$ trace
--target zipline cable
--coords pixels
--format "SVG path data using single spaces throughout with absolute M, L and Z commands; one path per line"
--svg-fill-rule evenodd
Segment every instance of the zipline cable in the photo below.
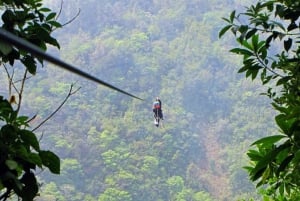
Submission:
M 21 49 L 25 50 L 38 57 L 40 57 L 58 66 L 73 73 L 95 82 L 109 88 L 119 92 L 137 99 L 142 100 L 144 100 L 123 90 L 116 87 L 93 76 L 83 71 L 78 69 L 78 68 L 59 59 L 51 55 L 46 53 L 38 47 L 19 37 L 1 28 L 0 29 L 0 38 L 3 42 L 11 44 Z

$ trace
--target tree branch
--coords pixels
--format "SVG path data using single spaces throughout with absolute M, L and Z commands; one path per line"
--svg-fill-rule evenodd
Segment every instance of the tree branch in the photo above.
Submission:
M 75 90 L 73 90 L 73 85 L 72 83 L 69 91 L 67 95 L 60 105 L 58 106 L 56 110 L 55 110 L 44 120 L 37 126 L 31 131 L 33 132 L 43 125 L 44 124 L 58 112 L 70 97 L 71 96 L 77 92 L 78 92 L 81 87 L 80 87 Z
M 72 19 L 68 21 L 63 24 L 62 23 L 62 27 L 67 25 L 73 22 L 79 15 L 81 11 L 80 8 L 77 13 Z M 59 11 L 57 15 L 56 19 L 57 21 L 60 16 L 62 12 L 63 6 L 63 0 L 61 2 Z M 56 27 L 55 29 L 51 30 L 53 31 L 57 29 Z
M 60 8 L 56 18 L 56 21 L 58 19 L 62 12 L 63 2 L 63 0 L 61 0 Z
M 279 77 L 282 77 L 283 79 L 284 76 L 276 72 L 264 63 L 259 56 L 259 54 L 258 56 L 255 52 L 255 55 L 259 63 L 270 72 Z
M 81 11 L 80 8 L 77 13 L 73 18 L 62 25 L 63 26 L 65 26 L 73 22 L 79 15 Z
M 21 81 L 21 87 L 19 92 L 18 93 L 19 99 L 17 107 L 17 111 L 16 109 L 17 113 L 18 113 L 20 109 L 22 100 L 22 92 L 23 94 L 26 79 L 28 70 L 26 69 L 22 80 Z
M 12 94 L 12 85 L 17 92 L 18 92 L 18 91 L 14 84 L 12 80 L 13 80 L 14 72 L 13 70 L 12 75 L 10 74 L 5 64 L 3 64 L 3 66 L 6 72 L 8 79 L 9 85 L 8 92 L 8 96 L 11 96 Z
M 73 22 L 79 15 L 81 11 L 80 9 L 79 9 L 76 15 L 70 20 L 61 25 L 62 27 L 67 25 Z M 60 16 L 62 12 L 63 6 L 63 0 L 61 2 L 59 11 L 56 17 L 56 19 L 57 21 Z M 55 27 L 57 28 L 52 29 L 52 31 L 54 31 L 59 27 Z

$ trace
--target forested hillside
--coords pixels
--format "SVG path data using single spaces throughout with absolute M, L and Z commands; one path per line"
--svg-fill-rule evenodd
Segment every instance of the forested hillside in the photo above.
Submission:
M 218 32 L 223 25 L 222 19 L 229 11 L 246 5 L 247 1 L 231 0 L 180 0 L 176 1 L 140 0 L 112 0 L 108 1 L 90 0 L 63 1 L 62 11 L 58 20 L 63 24 L 74 18 L 80 9 L 79 17 L 55 33 L 61 45 L 61 51 L 52 50 L 53 54 L 110 83 L 144 99 L 143 101 L 132 98 L 87 81 L 49 64 L 36 74 L 34 80 L 28 80 L 29 87 L 24 98 L 26 112 L 37 116 L 32 125 L 32 129 L 54 111 L 67 95 L 72 84 L 80 90 L 74 94 L 57 114 L 38 129 L 41 143 L 56 153 L 61 159 L 61 175 L 55 176 L 43 172 L 39 175 L 42 182 L 42 192 L 39 200 L 82 201 L 104 201 L 108 200 L 133 201 L 191 201 L 225 201 L 242 199 L 257 196 L 242 167 L 246 165 L 245 153 L 254 139 L 272 131 L 273 121 L 269 103 L 259 94 L 262 90 L 258 84 L 245 80 L 236 73 L 241 59 L 229 53 L 233 38 L 218 39 Z M 160 128 L 156 128 L 153 124 L 152 103 L 157 96 L 161 98 L 165 120 Z M 58 12 L 62 2 L 54 0 L 46 0 L 47 5 Z

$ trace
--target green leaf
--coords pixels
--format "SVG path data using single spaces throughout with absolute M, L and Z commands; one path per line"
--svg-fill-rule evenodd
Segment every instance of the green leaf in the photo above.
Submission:
M 251 77 L 253 81 L 255 78 L 256 78 L 259 71 L 259 69 L 253 69 L 252 72 L 252 77 Z
M 13 160 L 6 160 L 5 163 L 10 170 L 16 170 L 18 166 L 17 162 Z
M 258 53 L 261 55 L 259 55 L 261 59 L 262 60 L 263 60 L 265 64 L 268 64 L 269 61 L 266 59 L 267 55 L 267 49 L 265 45 L 265 42 L 263 42 L 258 45 L 261 45 L 258 50 Z
M 262 176 L 264 172 L 272 161 L 275 160 L 276 156 L 283 150 L 284 150 L 292 145 L 289 143 L 287 144 L 283 144 L 279 146 L 274 148 L 274 149 L 265 154 L 264 157 L 261 158 L 255 166 L 253 170 L 250 173 L 252 181 L 256 181 L 258 179 Z
M 244 166 L 243 169 L 244 169 L 248 172 L 250 173 L 253 169 L 253 167 L 249 166 Z
M 54 18 L 55 18 L 56 14 L 57 13 L 53 12 L 51 13 L 46 17 L 46 21 L 48 21 Z
M 249 27 L 246 25 L 241 25 L 238 29 L 238 30 L 241 34 L 245 35 L 245 34 L 248 30 Z
M 9 124 L 2 126 L 1 129 L 1 140 L 7 142 L 14 142 L 16 140 L 17 136 L 17 129 L 13 126 Z
M 249 70 L 249 66 L 244 66 L 238 70 L 238 73 L 242 73 L 248 70 Z
M 12 111 L 10 114 L 9 122 L 11 123 L 15 122 L 18 114 L 17 115 L 17 111 Z
M 37 139 L 35 134 L 28 130 L 21 130 L 20 133 L 21 138 L 24 142 L 25 144 L 30 146 L 34 148 L 37 152 L 38 151 L 40 150 L 39 143 Z
M 272 103 L 272 105 L 275 109 L 281 113 L 283 113 L 283 114 L 280 114 L 281 116 L 278 117 L 282 118 L 282 115 L 284 114 L 287 114 L 288 113 L 288 109 L 284 107 L 278 105 L 274 103 Z
M 280 114 L 275 117 L 275 120 L 278 126 L 280 127 L 284 134 L 285 134 L 289 136 L 291 135 L 290 130 L 291 126 L 292 126 L 296 119 L 287 119 L 287 116 L 283 114 Z
M 291 191 L 291 186 L 288 184 L 286 184 L 285 187 L 287 194 L 288 195 L 290 195 Z
M 298 28 L 298 27 L 295 22 L 291 22 L 287 29 L 289 31 L 293 30 Z
M 230 50 L 230 52 L 243 55 L 251 56 L 254 54 L 252 52 L 246 49 L 238 48 L 234 48 Z
M 232 11 L 230 15 L 230 18 L 231 24 L 234 20 L 236 11 L 234 11 L 236 10 Z
M 16 59 L 17 61 L 20 57 L 20 55 L 18 51 L 14 49 L 12 49 L 12 51 L 5 57 L 3 57 L 4 62 L 9 62 L 10 65 L 13 66 Z
M 21 61 L 26 67 L 29 72 L 30 73 L 34 75 L 36 74 L 36 68 L 37 70 L 36 62 L 35 62 L 33 57 L 27 55 L 27 56 L 24 57 Z
M 259 47 L 258 44 L 259 38 L 258 34 L 254 35 L 253 35 L 251 39 L 252 39 L 251 43 L 252 42 L 253 49 L 256 53 Z
M 233 25 L 228 25 L 224 27 L 224 29 L 223 27 L 219 33 L 219 38 L 221 38 L 232 26 Z
M 48 12 L 52 11 L 48 8 L 42 8 L 38 10 L 41 12 Z
M 26 172 L 21 179 L 21 181 L 24 185 L 21 192 L 22 198 L 23 201 L 32 201 L 36 196 L 38 192 L 38 186 L 36 178 L 34 174 L 30 172 Z
M 7 44 L 7 43 L 0 40 L 0 52 L 4 54 L 4 55 L 8 55 L 12 50 L 13 49 L 11 45 Z
M 279 192 L 282 197 L 284 194 L 284 184 L 282 182 L 278 182 L 277 185 L 278 187 L 279 185 Z
M 292 41 L 293 41 L 290 37 L 289 39 L 284 41 L 284 49 L 288 52 L 292 45 Z
M 49 37 L 49 39 L 48 37 L 46 41 L 45 39 L 46 42 L 58 48 L 59 50 L 60 48 L 60 46 L 56 39 L 55 39 L 51 37 Z
M 17 117 L 17 120 L 20 122 L 25 122 L 29 119 L 28 118 L 27 116 L 21 116 Z
M 276 86 L 283 85 L 287 83 L 291 78 L 290 76 L 286 76 L 282 78 L 277 81 Z
M 232 23 L 229 21 L 231 20 L 223 17 L 222 18 L 223 20 L 229 23 Z
M 272 78 L 272 76 L 268 75 L 267 76 L 267 71 L 265 67 L 262 71 L 261 76 L 261 80 L 263 84 L 264 85 L 269 82 Z M 269 88 L 268 92 L 270 90 Z
M 294 155 L 289 155 L 291 156 L 286 157 L 281 163 L 276 172 L 276 175 L 279 176 L 280 172 L 284 171 L 285 169 L 293 158 L 294 158 Z
M 300 161 L 300 150 L 297 150 L 295 154 L 294 153 L 293 163 L 298 164 Z
M 274 136 L 270 136 L 262 138 L 258 140 L 251 144 L 251 146 L 255 145 L 264 144 L 273 144 L 284 138 L 286 138 L 286 136 L 282 135 L 272 135 Z
M 246 34 L 245 38 L 248 39 L 252 37 L 257 31 L 257 29 L 255 28 L 253 29 L 252 29 Z
M 13 11 L 9 9 L 6 9 L 4 13 L 2 15 L 2 19 L 4 23 L 5 24 L 9 24 L 13 23 L 14 19 L 15 19 L 15 15 Z
M 271 20 L 270 23 L 277 26 L 278 27 L 284 31 L 285 31 L 285 28 L 281 23 Z
M 43 165 L 49 168 L 50 171 L 55 174 L 59 174 L 60 172 L 60 161 L 59 157 L 52 152 L 50 151 L 40 151 L 39 153 L 40 157 L 42 160 Z
M 45 23 L 43 25 L 42 23 L 42 28 L 46 30 L 47 32 L 51 32 L 52 30 L 52 28 L 49 24 Z
M 28 151 L 27 147 L 29 147 L 22 144 L 19 144 L 15 149 L 16 153 L 20 159 L 21 158 L 23 159 L 21 160 L 27 161 L 28 159 Z
M 248 78 L 251 74 L 252 76 L 252 70 L 250 68 L 246 73 L 246 78 Z
M 26 116 L 20 116 L 16 118 L 16 122 L 18 125 L 27 126 L 28 126 L 28 122 L 26 121 L 28 121 L 28 117 Z
M 272 171 L 271 170 L 270 168 L 266 168 L 266 169 L 263 173 L 261 177 L 262 177 L 261 180 L 262 183 L 266 183 L 265 182 L 269 177 L 270 176 Z
M 258 44 L 258 53 L 260 53 L 260 52 L 265 46 L 265 41 L 260 41 Z
M 23 186 L 19 180 L 18 180 L 17 176 L 10 171 L 6 171 L 5 173 L 1 175 L 1 181 L 10 181 L 9 183 L 9 187 L 13 189 L 18 196 L 19 194 L 20 196 L 21 192 Z M 7 184 L 5 185 L 4 182 L 2 183 L 6 186 Z
M 266 43 L 266 47 L 269 48 L 270 46 L 270 44 L 274 36 L 272 33 L 268 38 L 267 36 Z
M 243 40 L 241 44 L 243 46 L 252 51 L 253 51 L 253 46 L 250 44 L 249 44 L 247 40 Z M 253 53 L 252 54 L 253 56 Z
M 249 150 L 247 154 L 248 156 L 251 160 L 252 161 L 258 161 L 262 158 L 262 154 L 256 150 Z
M 42 161 L 39 155 L 40 154 L 35 153 L 31 153 L 29 154 L 28 155 L 28 160 L 32 163 L 40 167 L 41 169 L 42 167 Z
M 260 178 L 263 174 L 267 167 L 267 162 L 266 165 L 265 165 L 261 168 L 257 170 L 254 171 L 254 168 L 251 173 L 252 174 L 251 179 L 253 181 L 255 181 Z
M 61 28 L 62 26 L 59 22 L 55 21 L 49 21 L 48 23 L 53 26 L 57 28 Z

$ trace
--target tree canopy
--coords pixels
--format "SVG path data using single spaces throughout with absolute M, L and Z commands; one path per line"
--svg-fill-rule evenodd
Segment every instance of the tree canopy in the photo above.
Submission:
M 103 1 L 95 0 L 77 1 L 49 1 L 44 1 L 48 7 L 58 8 L 60 21 L 67 21 L 77 15 L 79 9 L 81 14 L 65 29 L 60 29 L 50 34 L 60 41 L 60 50 L 53 48 L 46 49 L 58 57 L 75 65 L 84 71 L 119 86 L 144 98 L 145 102 L 129 98 L 112 90 L 107 90 L 58 68 L 52 68 L 53 63 L 43 62 L 44 68 L 39 68 L 39 59 L 35 75 L 28 73 L 22 99 L 22 106 L 17 115 L 27 117 L 26 131 L 31 129 L 43 150 L 54 150 L 60 158 L 60 176 L 47 171 L 39 172 L 38 165 L 32 172 L 37 173 L 40 193 L 38 200 L 86 200 L 90 201 L 111 199 L 116 200 L 191 200 L 195 201 L 230 200 L 239 200 L 253 196 L 254 189 L 245 172 L 239 168 L 247 163 L 243 155 L 251 141 L 274 131 L 270 120 L 271 114 L 270 110 L 265 110 L 267 99 L 257 99 L 255 95 L 264 90 L 257 82 L 251 84 L 235 74 L 233 66 L 240 65 L 240 60 L 237 55 L 224 53 L 233 40 L 218 40 L 218 31 L 225 23 L 220 19 L 234 7 L 239 8 L 247 2 L 227 0 L 207 0 L 153 1 L 125 0 Z M 15 85 L 20 84 L 26 69 L 22 63 L 15 60 L 14 67 L 7 65 L 0 72 L 0 85 L 5 86 L 9 80 L 6 71 L 12 75 Z M 162 98 L 165 117 L 162 128 L 157 129 L 153 124 L 151 105 L 155 96 Z M 66 102 L 63 109 L 41 127 L 39 126 L 57 106 L 62 96 L 69 97 L 76 85 L 80 89 L 70 102 Z M 6 91 L 1 87 L 0 91 L 14 109 L 19 103 L 18 93 L 13 88 L 6 98 Z M 6 192 L 4 186 L 1 193 Z

